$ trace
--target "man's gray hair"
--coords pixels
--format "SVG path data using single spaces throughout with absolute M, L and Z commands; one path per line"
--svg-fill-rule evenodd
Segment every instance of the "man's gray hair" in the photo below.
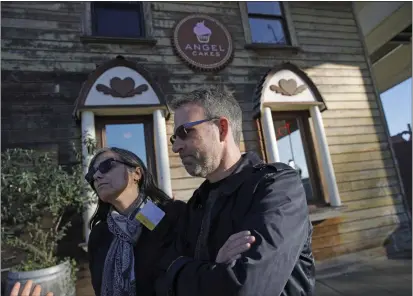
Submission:
M 238 101 L 234 98 L 233 92 L 224 87 L 218 88 L 200 88 L 172 101 L 170 105 L 173 111 L 174 111 L 184 105 L 192 103 L 204 108 L 206 118 L 225 117 L 228 119 L 231 126 L 234 140 L 237 146 L 239 146 L 240 142 L 242 127 L 242 111 Z

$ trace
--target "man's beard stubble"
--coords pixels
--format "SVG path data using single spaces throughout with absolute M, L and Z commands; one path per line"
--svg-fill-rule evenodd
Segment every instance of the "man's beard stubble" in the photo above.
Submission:
M 189 157 L 190 159 L 188 164 L 186 166 L 183 161 L 183 163 L 188 174 L 195 177 L 200 177 L 205 178 L 211 173 L 215 170 L 214 165 L 215 161 L 214 160 L 215 156 L 203 156 L 199 151 L 195 156 L 193 155 Z

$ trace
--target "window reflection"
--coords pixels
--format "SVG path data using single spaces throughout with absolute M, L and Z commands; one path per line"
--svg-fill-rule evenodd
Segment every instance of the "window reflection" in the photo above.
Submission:
M 250 14 L 257 14 L 272 15 L 276 15 L 280 16 L 281 14 L 281 10 L 280 3 L 278 2 L 270 1 L 266 2 L 262 1 L 259 1 L 255 2 L 247 2 L 247 7 L 249 15 Z
M 140 123 L 141 124 L 109 124 L 104 126 L 106 131 L 105 135 L 106 139 L 106 146 L 111 147 L 116 147 L 126 149 L 133 152 L 140 157 L 147 167 L 147 161 L 146 144 L 144 130 L 144 124 Z
M 140 5 L 133 5 L 120 3 L 104 2 L 95 2 L 93 5 L 94 34 L 100 36 L 123 37 L 143 37 L 142 18 L 141 9 Z
M 252 42 L 257 43 L 264 43 L 283 44 L 283 45 L 287 43 L 285 38 L 283 26 L 280 20 L 269 19 L 251 18 L 250 16 L 249 20 Z
M 289 42 L 286 32 L 286 22 L 282 10 L 281 3 L 272 1 L 268 2 L 258 1 L 256 2 L 246 2 L 247 8 L 251 37 L 253 43 L 264 43 L 284 45 L 288 44 Z
M 274 120 L 278 151 L 280 157 L 280 161 L 295 168 L 299 173 L 301 177 L 306 193 L 307 200 L 313 200 L 313 194 L 308 167 L 308 162 L 306 158 L 302 137 L 298 120 L 296 119 L 290 119 L 288 120 Z

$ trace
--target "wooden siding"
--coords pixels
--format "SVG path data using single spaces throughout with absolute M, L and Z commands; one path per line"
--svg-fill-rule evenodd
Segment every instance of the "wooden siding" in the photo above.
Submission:
M 343 216 L 325 221 L 315 226 L 314 239 L 314 251 L 319 261 L 342 254 L 382 245 L 395 230 L 406 225 L 407 219 L 400 195 L 400 189 L 379 110 L 370 72 L 367 65 L 350 2 L 290 2 L 290 12 L 300 50 L 298 54 L 275 50 L 257 51 L 244 49 L 245 40 L 238 2 L 152 2 L 153 37 L 158 41 L 155 47 L 143 45 L 81 43 L 83 4 L 78 2 L 2 2 L 2 88 L 3 92 L 2 133 L 3 142 L 13 144 L 30 141 L 41 142 L 66 142 L 79 137 L 79 126 L 71 118 L 72 107 L 77 94 L 88 73 L 95 69 L 96 65 L 120 55 L 139 63 L 149 70 L 160 84 L 168 100 L 172 100 L 181 94 L 206 85 L 226 84 L 234 89 L 244 112 L 242 151 L 253 150 L 262 153 L 256 122 L 252 120 L 252 108 L 251 99 L 256 84 L 270 67 L 288 60 L 303 69 L 319 89 L 329 109 L 323 115 L 327 137 L 341 197 L 347 208 Z M 225 24 L 234 39 L 235 53 L 233 61 L 217 75 L 200 73 L 194 74 L 174 53 L 171 42 L 172 29 L 179 20 L 190 13 L 201 13 L 210 14 Z M 183 168 L 178 157 L 173 154 L 169 145 L 172 186 L 177 198 L 187 200 L 203 179 L 190 177 Z M 173 130 L 173 119 L 166 123 L 168 138 Z

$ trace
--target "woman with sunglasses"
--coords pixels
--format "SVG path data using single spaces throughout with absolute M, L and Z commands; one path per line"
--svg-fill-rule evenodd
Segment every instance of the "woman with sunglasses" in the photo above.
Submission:
M 186 204 L 181 201 L 174 201 L 169 196 L 156 186 L 152 176 L 138 156 L 127 150 L 113 147 L 100 149 L 91 160 L 85 179 L 90 185 L 98 197 L 97 208 L 89 224 L 91 231 L 88 243 L 89 266 L 92 284 L 96 296 L 116 296 L 155 295 L 155 281 L 158 277 L 156 263 L 174 238 L 174 229 L 179 216 L 184 212 Z M 143 226 L 135 217 L 140 210 L 148 203 L 153 203 L 163 211 L 165 215 L 152 231 Z M 28 296 L 34 281 L 27 281 L 20 295 Z M 17 296 L 21 287 L 20 283 L 16 283 L 9 296 Z M 29 296 L 40 296 L 41 286 L 37 284 Z M 48 296 L 54 295 L 49 292 Z
M 130 151 L 118 148 L 105 148 L 98 151 L 91 161 L 85 178 L 99 198 L 97 209 L 90 222 L 91 232 L 88 245 L 89 261 L 92 284 L 96 295 L 103 296 L 130 295 L 155 295 L 154 284 L 157 277 L 155 263 L 174 237 L 174 228 L 179 216 L 183 213 L 186 203 L 179 201 L 174 201 L 155 185 L 152 175 L 148 171 L 140 158 Z M 135 217 L 138 213 L 148 202 L 152 202 L 166 214 L 156 227 L 151 231 L 140 223 Z

